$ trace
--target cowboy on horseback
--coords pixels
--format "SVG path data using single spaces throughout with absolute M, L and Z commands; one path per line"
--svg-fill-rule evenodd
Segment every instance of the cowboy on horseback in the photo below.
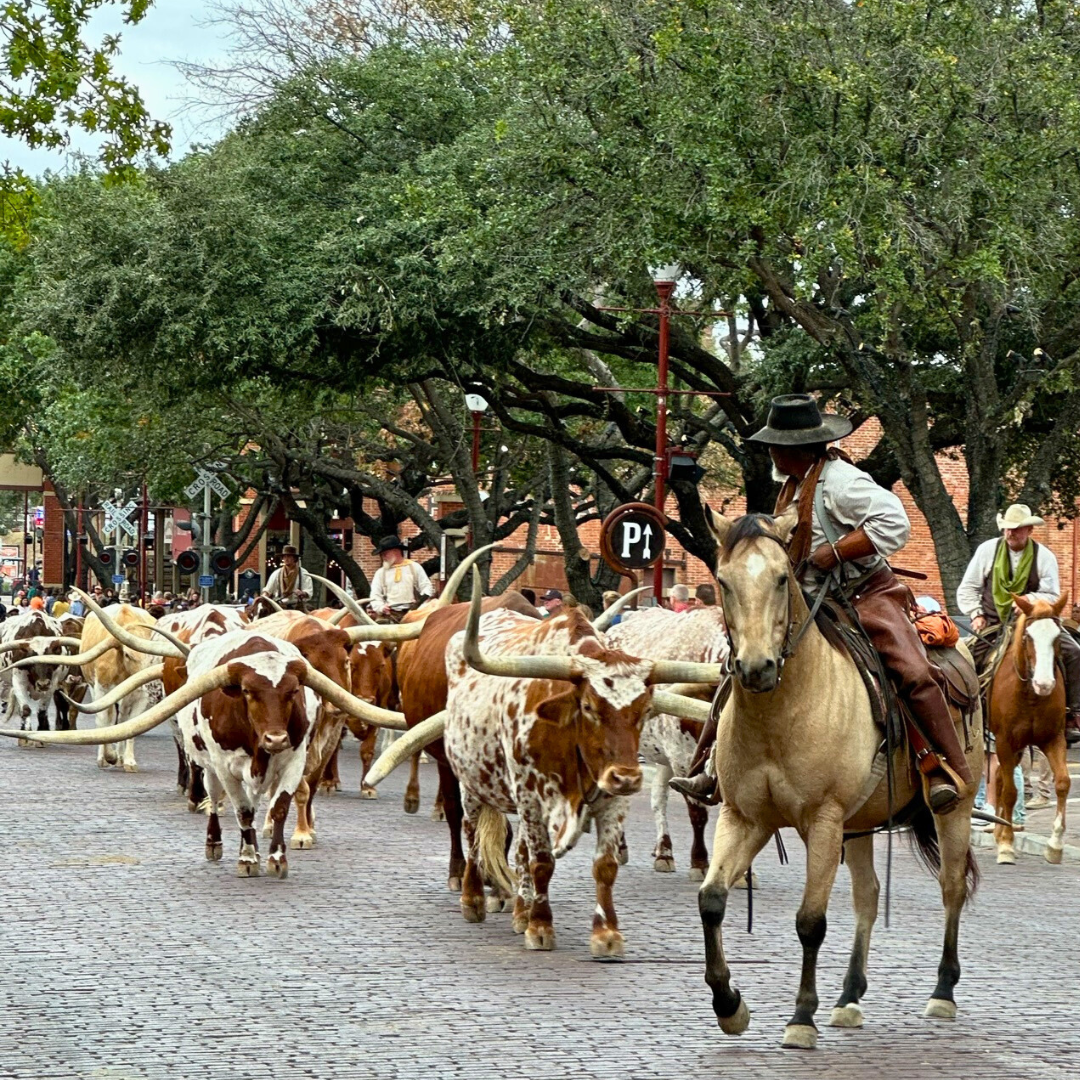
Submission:
M 971 628 L 979 636 L 968 642 L 977 670 L 982 674 L 996 649 L 1003 627 L 1009 623 L 1014 609 L 1013 594 L 1024 596 L 1031 604 L 1040 599 L 1052 604 L 1059 599 L 1061 592 L 1058 562 L 1052 550 L 1031 540 L 1032 527 L 1044 525 L 1044 519 L 1033 514 L 1028 506 L 1014 503 L 996 520 L 1003 537 L 988 540 L 978 546 L 957 590 L 957 602 L 961 611 L 971 619 Z M 1067 632 L 1058 637 L 1066 694 L 1066 742 L 1070 746 L 1080 741 L 1080 644 Z
M 768 446 L 776 477 L 783 485 L 776 504 L 777 516 L 794 502 L 798 509 L 798 522 L 788 552 L 804 587 L 817 593 L 831 574 L 831 589 L 842 589 L 920 730 L 938 753 L 923 754 L 919 764 L 927 779 L 929 805 L 936 815 L 951 811 L 972 779 L 943 690 L 941 672 L 930 662 L 909 613 L 912 605 L 910 591 L 898 581 L 885 559 L 903 547 L 910 535 L 910 523 L 899 499 L 827 444 L 850 434 L 853 425 L 846 417 L 821 413 L 814 398 L 800 394 L 773 398 L 767 424 L 750 439 Z M 670 786 L 684 794 L 707 802 L 716 800 L 716 779 L 703 770 L 716 735 L 716 709 L 701 736 L 690 778 L 673 778 Z
M 300 564 L 298 549 L 292 545 L 285 545 L 282 550 L 282 565 L 271 574 L 263 595 L 275 600 L 281 607 L 306 611 L 306 603 L 313 595 L 313 584 L 311 576 Z

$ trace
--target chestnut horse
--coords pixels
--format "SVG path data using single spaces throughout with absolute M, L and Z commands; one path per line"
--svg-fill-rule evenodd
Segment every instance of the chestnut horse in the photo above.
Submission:
M 1064 594 L 1052 605 L 1043 599 L 1032 601 L 1014 594 L 1014 601 L 1020 612 L 1013 631 L 1012 643 L 993 676 L 988 696 L 988 725 L 995 738 L 999 764 L 994 802 L 998 815 L 1011 824 L 995 826 L 998 864 L 1015 864 L 1014 834 L 1011 822 L 1017 795 L 1014 772 L 1026 747 L 1035 746 L 1045 754 L 1054 772 L 1057 812 L 1044 855 L 1047 861 L 1056 865 L 1062 861 L 1067 797 L 1070 789 L 1065 733 L 1066 699 L 1059 659 L 1061 627 L 1059 619 L 1068 599 Z
M 921 785 L 903 747 L 893 757 L 893 800 L 890 814 L 887 778 L 873 768 L 881 738 L 861 674 L 847 652 L 833 647 L 814 624 L 785 550 L 798 520 L 796 504 L 776 519 L 751 514 L 732 522 L 706 508 L 707 521 L 718 544 L 716 571 L 729 631 L 734 675 L 731 695 L 720 716 L 714 752 L 715 770 L 722 796 L 712 859 L 698 898 L 707 951 L 705 979 L 712 990 L 713 1009 L 725 1034 L 740 1034 L 751 1018 L 740 992 L 733 986 L 723 947 L 722 926 L 728 893 L 778 828 L 796 828 L 807 849 L 805 889 L 795 923 L 804 959 L 794 1015 L 784 1031 L 784 1046 L 812 1049 L 817 1041 L 816 960 L 826 932 L 826 910 L 843 851 L 851 878 L 857 928 L 843 989 L 829 1020 L 834 1027 L 861 1027 L 868 947 L 878 908 L 879 886 L 873 864 L 874 830 L 905 814 L 924 859 L 938 874 L 946 915 L 944 939 L 936 986 L 924 1015 L 951 1019 L 957 1015 L 952 991 L 960 975 L 958 936 L 961 911 L 979 876 L 969 847 L 974 785 L 962 793 L 959 805 L 949 814 L 933 818 L 923 800 Z M 983 763 L 981 710 L 975 709 L 967 762 L 975 775 Z

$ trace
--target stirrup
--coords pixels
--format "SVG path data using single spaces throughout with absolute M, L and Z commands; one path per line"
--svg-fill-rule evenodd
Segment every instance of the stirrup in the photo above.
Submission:
M 937 815 L 945 815 L 956 809 L 961 799 L 958 790 L 948 779 L 939 778 L 933 783 L 930 778 L 926 778 L 926 798 L 927 804 L 932 812 Z
M 668 783 L 669 788 L 687 797 L 707 805 L 717 805 L 721 800 L 716 778 L 704 771 L 696 775 L 689 777 L 672 777 Z

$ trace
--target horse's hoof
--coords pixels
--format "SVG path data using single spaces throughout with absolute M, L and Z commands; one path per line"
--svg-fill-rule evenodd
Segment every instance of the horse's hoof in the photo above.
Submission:
M 362 786 L 360 796 L 363 799 L 373 800 L 379 797 L 377 789 L 370 786 Z
M 432 809 L 430 817 L 432 821 L 445 821 L 446 819 L 445 812 L 441 806 L 436 806 Z
M 705 878 L 707 868 L 692 866 L 688 872 L 688 879 L 693 882 L 702 882 Z
M 187 808 L 190 813 L 199 813 L 201 809 L 200 803 L 190 800 L 187 801 Z
M 846 1028 L 862 1028 L 864 1021 L 864 1013 L 859 1003 L 849 1003 L 848 1005 L 835 1007 L 832 1011 L 829 1023 L 831 1027 Z
M 617 930 L 607 928 L 593 932 L 590 941 L 590 954 L 597 959 L 614 959 L 623 957 L 625 952 L 625 941 L 622 934 Z
M 406 795 L 403 801 L 403 811 L 407 814 L 415 814 L 418 812 L 420 804 L 419 797 L 414 797 Z
M 1062 847 L 1053 847 L 1048 845 L 1044 851 L 1044 857 L 1047 862 L 1051 864 L 1057 865 L 1062 863 L 1063 851 Z
M 512 901 L 510 898 L 497 895 L 489 894 L 486 898 L 485 904 L 486 910 L 490 913 L 501 913 L 507 910 Z
M 791 1048 L 809 1050 L 817 1048 L 818 1032 L 814 1025 L 790 1024 L 785 1029 L 782 1045 L 785 1048 Z
M 129 773 L 138 773 L 138 768 L 137 764 L 133 763 L 124 763 L 122 767 L 124 772 Z
M 734 884 L 732 888 L 740 890 L 745 890 L 748 888 L 746 876 L 744 873 Z M 759 889 L 759 881 L 757 873 L 753 873 L 752 877 L 752 881 L 754 889 Z
M 552 951 L 555 947 L 555 933 L 552 926 L 544 924 L 530 924 L 525 932 L 525 948 L 529 950 L 544 951 Z
M 295 850 L 308 850 L 314 847 L 315 841 L 314 835 L 310 834 L 298 834 L 294 833 L 289 842 L 290 849 Z
M 666 856 L 658 857 L 654 860 L 654 870 L 659 873 L 672 873 L 675 869 L 675 865 L 673 857 Z
M 460 893 L 462 890 L 462 880 L 460 876 L 451 875 L 448 878 L 447 886 L 448 890 L 454 893 Z
M 929 1018 L 945 1019 L 952 1020 L 956 1018 L 957 1012 L 957 1008 L 955 1002 L 946 999 L 930 998 L 924 1011 L 924 1017 Z
M 997 858 L 997 863 L 1001 865 L 1015 865 L 1016 861 L 1015 851 L 1009 847 L 998 851 Z
M 740 1035 L 747 1030 L 750 1020 L 750 1014 L 744 1000 L 740 996 L 740 1002 L 736 1012 L 729 1017 L 718 1017 L 718 1025 L 725 1034 L 732 1035 Z

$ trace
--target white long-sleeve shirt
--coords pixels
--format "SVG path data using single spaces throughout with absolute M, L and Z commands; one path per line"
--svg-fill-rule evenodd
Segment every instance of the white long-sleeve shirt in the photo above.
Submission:
M 849 564 L 868 572 L 881 564 L 881 560 L 901 549 L 908 540 L 911 529 L 910 522 L 899 498 L 892 492 L 882 487 L 867 473 L 838 457 L 827 463 L 818 482 L 822 494 L 825 511 L 836 534 L 841 537 L 861 527 L 873 543 L 878 555 L 853 561 Z M 812 518 L 811 552 L 828 541 L 819 521 L 816 506 Z M 820 577 L 816 571 L 808 569 L 807 576 Z
M 963 614 L 971 618 L 981 615 L 993 615 L 996 619 L 996 612 L 983 611 L 983 591 L 987 580 L 991 574 L 998 544 L 1003 540 L 992 538 L 979 545 L 957 589 L 957 603 Z M 1036 569 L 1039 578 L 1038 591 L 1026 594 L 1029 600 L 1043 599 L 1053 604 L 1060 596 L 1061 592 L 1058 562 L 1052 550 L 1039 543 L 1036 558 Z M 1022 553 L 1008 549 L 1010 569 L 1014 575 Z
M 410 560 L 405 560 L 392 566 L 383 565 L 374 574 L 371 584 L 371 608 L 378 613 L 389 609 L 403 609 L 411 606 L 420 600 L 432 597 L 434 593 L 433 587 L 427 574 L 419 564 Z
M 263 593 L 272 598 L 284 598 L 282 580 L 284 567 L 280 567 L 271 574 Z M 297 579 L 293 591 L 304 592 L 309 599 L 313 594 L 313 582 L 310 574 L 299 566 Z

